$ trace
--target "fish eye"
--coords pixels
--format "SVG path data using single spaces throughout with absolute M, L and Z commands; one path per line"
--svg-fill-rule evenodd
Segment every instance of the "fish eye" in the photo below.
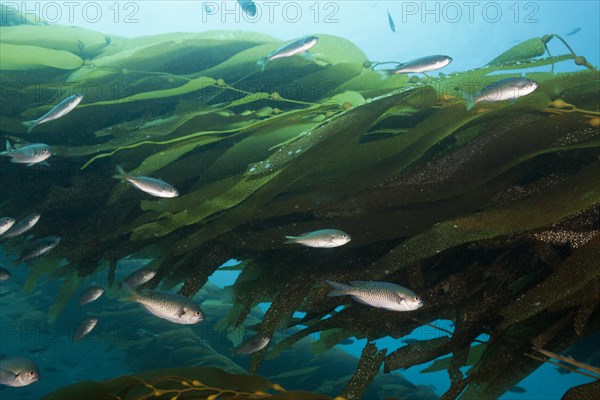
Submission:
M 416 295 L 414 299 L 416 300 L 414 301 L 418 301 L 421 299 L 417 296 Z
M 200 316 L 202 314 L 198 311 L 196 311 L 195 314 L 196 316 Z
M 35 372 L 31 371 L 29 372 L 29 376 L 34 376 L 37 374 Z
M 345 235 L 342 235 L 342 238 L 347 238 L 347 234 L 343 234 Z

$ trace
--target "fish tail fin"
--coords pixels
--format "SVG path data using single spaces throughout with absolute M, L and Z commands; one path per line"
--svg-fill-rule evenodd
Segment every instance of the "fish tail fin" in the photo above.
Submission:
M 6 150 L 1 152 L 0 151 L 0 155 L 6 155 L 10 152 L 14 150 L 14 149 L 9 140 L 6 140 Z
M 128 174 L 120 165 L 116 165 L 116 174 L 112 177 L 119 180 L 124 180 L 128 175 Z
M 377 72 L 379 74 L 381 79 L 384 79 L 392 75 L 393 74 L 389 71 L 391 70 L 378 70 L 374 72 Z
M 0 368 L 0 382 L 5 382 L 9 383 L 17 378 L 16 374 L 10 371 Z M 0 387 L 0 389 L 1 389 L 5 388 L 4 383 L 2 383 Z
M 265 57 L 263 58 L 262 58 L 257 61 L 257 65 L 261 66 L 261 72 L 264 72 L 265 69 L 267 64 L 267 58 Z
M 17 257 L 14 256 L 10 257 L 10 255 L 7 261 L 13 266 L 11 267 L 17 267 L 22 263 L 24 258 L 24 254 L 22 253 Z
M 475 95 L 469 92 L 461 91 L 462 95 L 465 99 L 466 103 L 466 110 L 469 111 L 473 108 L 475 104 L 474 99 Z
M 134 302 L 138 300 L 140 296 L 139 295 L 130 285 L 124 282 L 122 282 L 120 286 L 125 292 L 127 295 L 122 298 L 123 301 L 134 301 Z
M 285 236 L 286 242 L 285 240 L 284 244 L 288 244 L 297 243 L 297 239 L 301 238 L 300 237 L 294 236 Z
M 331 281 L 325 281 L 332 287 L 333 291 L 332 289 L 328 294 L 329 298 L 330 297 L 344 296 L 350 294 L 350 292 L 352 288 L 349 286 L 345 284 L 340 283 Z
M 301 54 L 302 57 L 308 61 L 314 61 L 314 56 L 309 51 L 305 51 L 305 52 Z
M 28 121 L 22 122 L 22 125 L 26 127 L 27 129 L 27 133 L 30 133 L 34 128 L 37 124 L 37 120 L 30 120 L 32 121 Z

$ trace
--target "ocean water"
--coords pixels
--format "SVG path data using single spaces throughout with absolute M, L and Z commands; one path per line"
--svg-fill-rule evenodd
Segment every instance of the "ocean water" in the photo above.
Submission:
M 118 1 L 110 2 L 2 1 L 0 20 L 0 217 L 14 218 L 14 227 L 0 235 L 0 265 L 11 278 L 0 281 L 0 400 L 73 399 L 412 399 L 594 399 L 600 374 L 599 324 L 600 172 L 600 4 L 596 1 L 269 1 Z M 138 301 L 154 292 L 166 292 L 171 309 L 149 312 Z M 40 377 L 23 387 L 16 384 L 33 369 L 7 363 L 18 356 L 34 363 Z M 93 284 L 105 289 L 100 299 L 81 306 L 78 296 Z M 153 274 L 132 293 L 124 282 L 139 269 Z M 90 333 L 74 341 L 81 323 L 90 316 L 99 320 Z M 269 339 L 264 347 L 235 352 L 256 335 Z M 378 282 L 366 298 L 354 291 L 361 281 Z M 190 325 L 181 319 L 200 306 L 203 318 Z M 40 213 L 39 221 L 15 233 L 31 213 Z M 335 297 L 330 282 L 354 285 Z M 38 239 L 60 236 L 60 243 L 43 247 Z M 434 66 L 433 55 L 446 56 Z

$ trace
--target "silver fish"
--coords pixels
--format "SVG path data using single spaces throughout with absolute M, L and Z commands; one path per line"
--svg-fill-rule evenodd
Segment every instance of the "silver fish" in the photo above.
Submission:
M 0 281 L 4 281 L 8 280 L 12 278 L 12 275 L 9 270 L 5 269 L 4 267 L 0 267 Z
M 312 58 L 308 50 L 318 43 L 318 37 L 312 36 L 305 36 L 307 37 L 300 38 L 277 49 L 272 52 L 265 57 L 257 61 L 257 63 L 262 69 L 264 71 L 268 62 L 281 58 L 289 57 L 300 54 L 307 58 L 312 59 Z
M 486 86 L 474 95 L 466 94 L 467 104 L 467 110 L 472 109 L 475 104 L 482 102 L 495 102 L 507 100 L 515 101 L 517 98 L 525 96 L 536 90 L 540 86 L 537 82 L 527 78 L 505 78 Z
M 12 238 L 20 235 L 30 230 L 39 220 L 41 216 L 39 213 L 34 213 L 25 217 L 17 222 L 8 230 L 2 235 L 2 238 Z
M 261 350 L 267 346 L 270 342 L 270 338 L 266 337 L 259 333 L 259 334 L 255 335 L 251 337 L 247 340 L 234 349 L 234 354 L 238 354 L 247 355 L 254 353 Z
M 187 297 L 174 293 L 151 291 L 147 291 L 143 293 L 137 293 L 127 285 L 123 285 L 126 290 L 131 294 L 132 300 L 142 305 L 150 313 L 160 318 L 179 324 L 195 324 L 202 321 L 205 318 L 199 306 L 193 302 Z
M 396 311 L 411 311 L 423 307 L 423 302 L 415 293 L 408 289 L 399 285 L 385 282 L 365 281 L 353 281 L 348 285 L 330 281 L 326 281 L 334 290 L 330 291 L 328 295 L 332 297 L 349 295 L 358 302 L 378 308 Z
M 254 17 L 255 16 L 257 12 L 257 8 L 255 4 L 252 0 L 237 0 L 243 12 L 252 17 Z
M 389 70 L 381 70 L 380 73 L 388 76 L 397 74 L 422 73 L 440 69 L 448 65 L 452 61 L 451 57 L 444 55 L 433 55 L 419 58 L 400 64 L 396 68 Z
M 79 303 L 80 305 L 84 305 L 92 302 L 96 300 L 100 297 L 101 297 L 104 292 L 103 288 L 99 286 L 92 286 L 82 292 L 79 299 Z
M 295 243 L 310 247 L 321 248 L 329 248 L 338 247 L 347 243 L 351 240 L 351 236 L 342 231 L 334 229 L 324 229 L 308 233 L 304 233 L 299 236 L 284 236 L 287 240 L 285 244 Z
M 1 218 L 0 219 L 0 235 L 1 235 L 7 231 L 14 225 L 16 221 L 14 218 L 8 217 L 3 217 Z
M 147 193 L 157 197 L 168 198 L 177 197 L 179 194 L 177 190 L 171 185 L 161 180 L 149 177 L 129 175 L 124 169 L 117 165 L 117 174 L 113 176 L 116 179 L 127 181 L 133 186 Z
M 394 34 L 396 30 L 395 25 L 395 24 L 389 11 L 389 9 L 387 10 L 388 20 L 389 26 L 393 33 L 394 31 Z
M 20 357 L 16 357 L 12 358 L 6 358 L 0 359 L 0 384 L 13 387 L 21 387 L 29 385 L 38 381 L 41 377 L 37 365 L 29 359 Z
M 52 156 L 51 148 L 47 144 L 39 143 L 25 145 L 18 148 L 13 147 L 7 139 L 6 144 L 6 151 L 0 152 L 0 156 L 6 156 L 11 157 L 11 163 L 25 164 L 28 166 L 32 166 L 39 163 L 45 163 L 45 161 Z
M 153 258 L 145 259 L 139 258 L 123 258 L 117 261 L 117 269 L 123 269 L 128 270 L 141 268 L 145 266 L 154 260 Z
M 78 341 L 80 340 L 88 334 L 94 329 L 98 322 L 98 319 L 94 317 L 88 317 L 82 322 L 76 331 L 73 338 L 73 341 Z
M 26 248 L 22 253 L 22 255 L 18 262 L 19 263 L 36 258 L 43 255 L 47 253 L 55 247 L 60 243 L 61 238 L 56 236 L 50 236 L 34 240 L 28 244 Z
M 156 271 L 149 269 L 143 268 L 129 275 L 123 282 L 131 288 L 135 288 L 149 281 L 156 275 Z
M 28 128 L 27 133 L 30 133 L 36 126 L 50 121 L 55 120 L 65 115 L 74 109 L 83 99 L 83 95 L 77 94 L 69 97 L 63 100 L 44 115 L 38 119 L 30 121 L 25 122 L 21 123 Z

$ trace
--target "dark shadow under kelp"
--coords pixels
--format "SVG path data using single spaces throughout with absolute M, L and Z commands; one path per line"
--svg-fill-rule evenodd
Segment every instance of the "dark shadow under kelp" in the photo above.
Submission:
M 2 213 L 18 215 L 29 209 L 43 213 L 44 223 L 35 234 L 60 234 L 65 238 L 51 256 L 31 262 L 32 274 L 24 290 L 30 290 L 42 276 L 67 278 L 48 317 L 54 321 L 88 274 L 106 267 L 112 280 L 118 258 L 144 251 L 157 257 L 152 266 L 159 270 L 153 285 L 184 283 L 181 294 L 196 294 L 219 265 L 231 258 L 247 260 L 234 287 L 235 303 L 220 328 L 238 330 L 257 302 L 273 302 L 257 329 L 270 338 L 278 329 L 306 326 L 251 357 L 250 372 L 259 371 L 264 358 L 273 358 L 310 333 L 321 332 L 321 352 L 348 337 L 375 339 L 387 336 L 399 338 L 426 323 L 442 318 L 456 322 L 450 336 L 413 343 L 389 354 L 368 343 L 355 375 L 345 380 L 341 394 L 349 399 L 359 399 L 382 366 L 385 373 L 453 354 L 446 367 L 453 385 L 443 398 L 497 398 L 540 365 L 527 355 L 540 348 L 559 352 L 600 329 L 600 272 L 597 267 L 600 224 L 599 78 L 593 67 L 570 73 L 528 72 L 529 68 L 574 61 L 575 54 L 542 58 L 543 39 L 534 39 L 479 69 L 411 83 L 403 75 L 380 80 L 358 48 L 344 39 L 320 34 L 315 62 L 295 58 L 270 64 L 262 75 L 255 61 L 282 43 L 272 38 L 246 32 L 210 32 L 198 34 L 171 34 L 132 39 L 115 38 L 73 27 L 70 36 L 54 26 L 20 25 L 1 28 L 16 29 L 11 44 L 2 40 L 3 80 L 18 83 L 21 102 L 2 100 L 2 130 L 9 139 L 39 140 L 55 146 L 58 154 L 50 169 L 3 167 L 2 187 L 19 187 L 6 196 Z M 402 283 L 421 294 L 426 306 L 413 313 L 394 313 L 353 303 L 336 312 L 348 299 L 328 299 L 325 281 L 380 280 Z M 516 67 L 541 84 L 538 91 L 512 105 L 488 103 L 468 113 L 457 93 L 475 83 L 477 89 L 504 77 L 518 76 Z M 67 91 L 84 91 L 87 100 L 67 117 L 37 128 L 30 137 L 24 136 L 20 123 L 47 110 L 49 101 L 29 95 L 39 89 L 60 97 Z M 138 175 L 156 175 L 174 184 L 183 195 L 170 201 L 146 199 L 111 179 L 115 163 Z M 282 236 L 326 227 L 341 227 L 354 237 L 349 246 L 325 251 L 284 246 Z M 45 61 L 20 58 L 35 33 L 39 30 L 61 46 L 46 50 Z M 485 349 L 469 361 L 470 345 L 482 332 L 491 335 Z M 458 369 L 468 363 L 474 366 L 466 377 Z M 301 319 L 291 318 L 295 310 L 308 313 Z M 62 257 L 70 264 L 56 268 Z

